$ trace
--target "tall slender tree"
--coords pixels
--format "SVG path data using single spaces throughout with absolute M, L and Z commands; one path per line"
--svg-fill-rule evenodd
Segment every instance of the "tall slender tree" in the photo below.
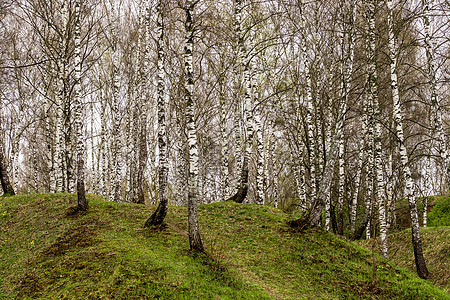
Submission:
M 402 121 L 403 117 L 401 108 L 397 75 L 397 46 L 395 41 L 395 37 L 392 16 L 393 5 L 392 0 L 387 0 L 388 12 L 389 34 L 389 40 L 388 44 L 389 48 L 390 64 L 390 71 L 391 87 L 393 102 L 393 116 L 396 128 L 397 137 L 400 149 L 401 163 L 403 168 L 406 185 L 406 192 L 410 209 L 411 222 L 412 226 L 412 242 L 414 250 L 415 260 L 418 275 L 422 278 L 428 278 L 428 272 L 423 255 L 421 239 L 419 228 L 419 223 L 414 191 L 414 184 L 409 166 L 409 163 L 407 151 L 405 144 Z
M 85 152 L 83 124 L 83 105 L 81 97 L 81 33 L 80 10 L 80 0 L 75 0 L 75 30 L 74 34 L 75 46 L 75 84 L 74 89 L 75 111 L 76 132 L 77 144 L 77 187 L 78 209 L 84 211 L 88 209 L 88 205 L 85 194 L 85 173 L 84 166 Z
M 191 0 L 186 0 L 185 15 L 186 15 L 185 24 L 185 45 L 184 49 L 185 77 L 186 120 L 187 124 L 189 152 L 188 195 L 188 228 L 190 248 L 191 250 L 199 252 L 204 252 L 203 244 L 200 236 L 198 220 L 198 163 L 199 159 L 198 155 L 197 136 L 197 131 L 195 122 L 193 94 L 194 90 L 193 61 L 194 29 L 193 19 L 194 13 L 194 2 Z
M 111 26 L 112 40 L 112 77 L 113 83 L 112 102 L 113 124 L 112 129 L 113 133 L 112 140 L 113 138 L 112 152 L 113 182 L 110 183 L 114 185 L 112 200 L 115 202 L 121 202 L 121 165 L 122 167 L 120 156 L 121 147 L 120 128 L 120 101 L 119 97 L 120 87 L 119 60 L 119 55 L 117 29 L 117 19 L 116 22 Z M 119 19 L 120 14 L 115 12 L 115 2 L 112 2 L 111 8 L 113 18 Z
M 237 192 L 233 196 L 228 199 L 239 203 L 244 201 L 248 193 L 249 181 L 249 162 L 252 151 L 252 145 L 254 132 L 253 119 L 252 94 L 252 80 L 251 76 L 252 66 L 252 58 L 247 51 L 245 44 L 244 34 L 242 31 L 242 24 L 243 0 L 235 0 L 235 32 L 238 42 L 238 64 L 242 66 L 243 70 L 244 90 L 244 96 L 243 115 L 245 116 L 246 134 L 244 145 L 244 150 L 239 184 Z
M 158 149 L 159 147 L 158 177 L 159 181 L 158 190 L 159 203 L 157 209 L 147 221 L 145 227 L 162 224 L 166 215 L 168 206 L 167 191 L 168 170 L 167 149 L 166 118 L 166 105 L 164 96 L 165 92 L 164 81 L 164 48 L 163 50 L 164 36 L 163 9 L 163 1 L 159 0 L 157 3 L 157 41 L 156 39 L 157 47 L 157 83 L 158 115 Z
M 447 186 L 450 186 L 450 156 L 448 152 L 448 145 L 445 136 L 442 119 L 442 109 L 439 103 L 436 75 L 436 69 L 433 48 L 432 50 L 431 37 L 429 4 L 428 0 L 422 0 L 423 12 L 423 20 L 425 35 L 425 39 L 424 39 L 427 63 L 427 76 L 431 94 L 430 101 L 432 109 L 432 121 L 434 128 L 433 134 L 437 142 L 439 149 L 439 154 L 442 160 L 445 172 L 445 176 L 447 181 Z
M 375 12 L 376 0 L 371 0 L 366 2 L 367 8 L 368 36 L 368 90 L 369 100 L 373 105 L 374 133 L 373 141 L 375 150 L 374 155 L 374 163 L 376 175 L 376 185 L 377 187 L 375 197 L 379 212 L 380 240 L 382 255 L 387 258 L 387 240 L 386 220 L 384 199 L 383 197 L 384 183 L 381 152 L 381 127 L 380 110 L 378 98 L 378 81 L 376 67 L 376 58 L 375 21 Z

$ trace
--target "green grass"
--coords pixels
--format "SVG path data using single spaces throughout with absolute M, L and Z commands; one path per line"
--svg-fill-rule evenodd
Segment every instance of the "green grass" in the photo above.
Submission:
M 316 228 L 300 233 L 291 230 L 287 225 L 288 215 L 271 207 L 223 202 L 199 206 L 200 229 L 207 255 L 190 254 L 187 234 L 187 207 L 170 207 L 165 224 L 150 230 L 141 228 L 155 207 L 132 204 L 107 202 L 98 196 L 88 195 L 90 210 L 86 213 L 70 214 L 70 208 L 76 204 L 76 196 L 67 194 L 0 197 L 0 299 L 54 299 L 58 298 L 83 299 L 347 299 L 450 299 L 450 295 L 428 282 L 420 279 L 409 270 L 396 267 L 393 263 L 376 256 L 377 282 L 372 284 L 372 255 L 369 251 Z
M 420 229 L 423 253 L 429 272 L 429 280 L 449 293 L 450 293 L 450 232 L 450 227 L 429 227 Z M 411 229 L 406 229 L 400 232 L 388 235 L 388 257 L 391 262 L 398 266 L 404 267 L 414 272 L 416 271 L 414 260 L 414 254 L 411 239 Z M 356 242 L 360 245 L 370 248 L 372 241 L 363 240 Z
M 428 226 L 450 226 L 450 195 L 446 195 L 444 196 L 438 196 L 430 197 L 429 202 L 433 206 L 431 210 L 428 214 Z

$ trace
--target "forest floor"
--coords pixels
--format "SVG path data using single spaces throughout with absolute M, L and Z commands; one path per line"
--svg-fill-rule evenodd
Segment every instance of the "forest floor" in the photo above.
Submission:
M 420 229 L 424 256 L 429 272 L 429 280 L 450 294 L 450 227 L 445 227 L 429 227 Z M 416 269 L 414 259 L 414 255 L 411 238 L 411 229 L 406 229 L 402 231 L 388 235 L 388 254 L 389 260 L 398 266 L 404 267 L 416 273 Z M 357 243 L 370 249 L 372 241 L 360 240 Z M 378 246 L 376 250 L 378 251 Z
M 222 202 L 199 206 L 200 230 L 207 254 L 194 254 L 189 251 L 187 232 L 187 207 L 170 207 L 164 225 L 144 230 L 143 225 L 155 207 L 126 203 L 112 203 L 94 195 L 88 195 L 90 210 L 85 213 L 73 213 L 77 196 L 69 194 L 41 194 L 27 196 L 0 197 L 0 299 L 170 299 L 450 299 L 450 295 L 430 282 L 419 278 L 411 271 L 377 255 L 373 259 L 371 251 L 316 228 L 298 234 L 287 226 L 290 216 L 272 207 Z M 443 237 L 439 242 L 450 243 Z

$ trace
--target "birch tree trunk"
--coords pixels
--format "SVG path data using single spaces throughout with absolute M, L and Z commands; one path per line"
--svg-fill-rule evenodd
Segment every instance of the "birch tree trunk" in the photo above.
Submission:
M 53 140 L 52 136 L 50 122 L 51 124 L 51 100 L 46 97 L 44 104 L 45 124 L 45 138 L 47 153 L 48 161 L 47 159 L 47 164 L 49 171 L 49 179 L 48 192 L 53 193 L 55 192 L 56 185 L 55 181 L 54 156 Z M 49 83 L 46 82 L 46 96 L 48 96 Z M 46 81 L 49 80 L 46 75 Z
M 138 170 L 136 178 L 137 184 L 137 203 L 145 204 L 144 183 L 144 176 L 148 158 L 147 139 L 147 104 L 150 100 L 150 86 L 149 82 L 150 76 L 148 63 L 150 52 L 149 37 L 151 33 L 147 31 L 150 27 L 150 8 L 147 0 L 145 7 L 144 27 L 145 31 L 144 40 L 144 66 L 139 68 L 140 72 L 140 77 L 143 82 L 139 82 L 138 93 L 144 89 L 142 98 L 137 104 L 139 107 L 139 131 L 137 135 L 138 139 L 136 144 L 139 150 L 138 157 Z M 165 147 L 159 144 L 160 152 L 160 158 L 161 160 L 161 148 Z M 163 130 L 165 136 L 165 121 L 164 124 L 159 126 L 164 126 Z M 138 30 L 141 32 L 140 36 L 142 36 L 142 29 Z M 167 162 L 167 158 L 162 158 L 164 160 Z M 164 120 L 164 112 L 162 112 L 163 118 Z M 138 60 L 138 64 L 140 65 L 140 60 Z M 160 72 L 158 67 L 158 73 Z M 163 153 L 164 157 L 165 157 L 165 153 Z M 141 24 L 140 28 L 142 28 Z M 140 37 L 139 41 L 141 41 Z M 159 128 L 160 132 L 161 128 Z
M 119 56 L 117 32 L 116 24 L 112 24 L 113 46 L 112 63 L 113 72 L 112 70 L 113 84 L 112 110 L 113 114 L 113 141 L 112 158 L 114 177 L 113 175 L 114 180 L 113 201 L 116 202 L 121 202 L 121 159 L 119 153 L 121 149 L 120 128 L 120 119 L 119 110 L 120 106 L 119 99 L 119 88 L 120 90 L 119 81 Z M 112 7 L 112 14 L 114 18 L 118 18 L 119 14 L 115 15 L 114 4 L 113 2 Z
M 100 107 L 101 105 L 100 119 L 101 125 L 100 132 L 100 148 L 99 148 L 101 160 L 101 193 L 106 200 L 111 201 L 110 194 L 110 189 L 109 178 L 110 180 L 108 169 L 108 150 L 107 141 L 106 114 L 106 110 L 107 108 L 106 101 L 103 96 L 103 91 L 99 91 L 101 92 Z
M 99 194 L 98 185 L 99 187 L 98 164 L 98 159 L 96 162 L 94 147 L 95 149 L 94 136 L 94 106 L 93 102 L 94 103 L 93 99 L 91 99 L 90 110 L 91 115 L 90 118 L 90 138 L 91 150 L 92 172 L 92 180 L 90 192 L 95 194 Z
M 4 155 L 4 149 L 3 142 L 1 142 L 0 145 L 0 178 L 3 191 L 4 194 L 15 195 L 15 193 L 12 185 L 9 179 L 9 176 L 7 170 L 6 163 Z
M 305 11 L 304 4 L 302 0 L 300 0 L 299 3 L 300 14 L 301 18 L 300 29 L 301 39 L 302 37 L 301 59 L 304 65 L 304 74 L 306 78 L 306 89 L 307 107 L 306 112 L 307 130 L 309 145 L 310 171 L 310 190 L 311 188 L 310 197 L 311 197 L 310 202 L 315 204 L 317 197 L 316 167 L 316 160 L 315 151 L 316 151 L 314 135 L 313 124 L 314 106 L 312 94 L 312 87 L 311 76 L 309 67 L 309 62 L 307 50 L 307 35 L 305 25 Z
M 428 84 L 430 85 L 431 95 L 432 117 L 432 121 L 434 128 L 434 134 L 438 143 L 439 150 L 439 154 L 442 160 L 444 166 L 446 181 L 447 179 L 447 186 L 450 186 L 450 156 L 448 153 L 448 147 L 445 136 L 442 120 L 442 111 L 439 104 L 436 77 L 436 69 L 434 59 L 434 55 L 431 43 L 431 35 L 429 13 L 429 5 L 428 0 L 422 0 L 423 12 L 423 19 L 425 35 L 425 46 L 427 62 L 427 70 Z
M 432 184 L 430 179 L 431 173 L 430 171 L 431 167 L 431 161 L 430 157 L 427 157 L 426 159 L 425 174 L 425 187 L 427 188 L 431 187 L 431 183 Z M 426 193 L 424 197 L 423 218 L 423 227 L 427 227 L 427 217 L 428 203 L 429 191 L 426 191 Z
M 389 177 L 388 181 L 387 192 L 387 214 L 386 225 L 388 233 L 391 228 L 393 221 L 393 220 L 395 213 L 395 209 L 394 188 L 393 163 L 393 150 L 390 151 L 388 158 L 388 177 Z M 396 128 L 392 128 L 393 132 Z
M 19 104 L 17 119 L 14 125 L 15 129 L 14 135 L 12 140 L 12 144 L 11 157 L 12 157 L 11 166 L 13 181 L 13 187 L 15 191 L 18 191 L 19 177 L 19 156 L 21 140 L 20 127 L 20 122 L 22 118 L 22 111 L 21 104 Z
M 331 128 L 332 108 L 333 96 L 330 96 L 327 107 L 327 115 L 325 123 L 325 154 L 327 160 L 329 158 L 331 139 Z M 331 213 L 331 194 L 327 194 L 325 200 L 325 221 L 324 223 L 326 231 L 330 231 Z M 334 64 L 332 63 L 329 74 L 328 82 L 331 83 L 333 79 L 333 74 Z M 329 84 L 329 95 L 333 95 L 332 84 Z
M 239 47 L 238 63 L 243 65 L 244 89 L 244 100 L 243 113 L 246 119 L 246 125 L 247 133 L 246 140 L 244 144 L 245 151 L 243 157 L 242 166 L 238 191 L 231 197 L 228 200 L 234 201 L 240 203 L 244 201 L 247 195 L 248 189 L 249 166 L 249 162 L 251 155 L 253 136 L 253 123 L 252 100 L 251 62 L 251 58 L 248 54 L 245 46 L 244 39 L 241 28 L 242 9 L 242 0 L 236 0 L 235 5 L 235 32 L 238 38 L 238 49 Z
M 162 0 L 157 1 L 157 61 L 157 87 L 158 109 L 158 137 L 159 159 L 158 179 L 159 179 L 158 191 L 159 203 L 157 209 L 147 221 L 145 225 L 147 227 L 161 224 L 163 222 L 166 215 L 168 206 L 167 191 L 168 168 L 167 151 L 166 117 L 165 119 L 166 111 L 166 107 L 164 95 L 165 91 L 164 76 L 164 51 L 163 47 L 164 39 L 164 34 L 163 11 Z
M 3 192 L 6 196 L 7 194 L 11 195 L 15 195 L 15 192 L 9 178 L 6 161 L 4 154 L 4 134 L 2 128 L 2 116 L 0 113 L 0 139 L 1 137 L 0 146 L 0 180 Z M 2 103 L 0 98 L 0 111 L 2 111 Z
M 186 187 L 187 179 L 187 167 L 188 165 L 186 157 L 186 144 L 187 144 L 186 140 L 185 127 L 186 129 L 185 120 L 183 114 L 179 111 L 177 111 L 177 120 L 176 129 L 179 137 L 180 137 L 177 141 L 177 161 L 176 192 L 176 203 L 178 206 L 182 205 L 186 205 L 187 193 L 188 188 Z
M 414 184 L 409 166 L 408 156 L 406 147 L 404 141 L 402 122 L 402 114 L 398 86 L 397 74 L 396 72 L 397 62 L 396 58 L 397 48 L 395 41 L 394 30 L 392 20 L 392 0 L 388 0 L 387 3 L 388 8 L 389 38 L 389 51 L 391 63 L 390 66 L 391 86 L 394 105 L 393 110 L 393 115 L 396 127 L 397 136 L 400 148 L 401 164 L 404 171 L 404 176 L 406 183 L 405 193 L 406 192 L 409 204 L 412 228 L 412 242 L 414 250 L 416 268 L 419 277 L 427 279 L 428 275 L 428 272 L 425 261 L 423 256 L 417 209 L 414 192 Z
M 351 82 L 353 70 L 354 56 L 354 50 L 356 39 L 356 27 L 355 29 L 356 9 L 357 5 L 356 0 L 351 2 L 351 10 L 352 10 L 349 23 L 348 34 L 348 55 L 343 60 L 342 71 L 343 75 L 342 82 L 342 90 L 341 101 L 348 103 L 349 96 L 351 88 Z M 338 233 L 342 235 L 343 233 L 343 217 L 342 213 L 345 188 L 345 172 L 344 168 L 345 164 L 344 157 L 344 128 L 346 116 L 346 111 L 343 111 L 343 120 L 341 129 L 342 133 L 341 138 L 339 141 L 339 189 L 338 212 Z M 357 169 L 357 182 L 356 184 L 359 189 L 359 184 L 362 165 Z M 342 36 L 342 49 L 345 49 L 345 33 Z M 354 205 L 355 217 L 356 215 L 356 209 L 357 201 Z M 343 32 L 346 26 L 343 25 Z M 353 201 L 357 200 L 357 192 L 356 197 Z M 364 141 L 362 141 L 362 146 L 364 145 Z
M 81 96 L 81 35 L 80 12 L 80 0 L 75 0 L 75 30 L 74 34 L 75 46 L 74 52 L 75 56 L 75 83 L 74 90 L 75 112 L 76 133 L 77 147 L 77 188 L 78 210 L 85 211 L 88 209 L 88 205 L 85 194 L 85 182 L 84 184 L 85 174 L 84 167 L 85 149 L 83 132 L 83 116 L 82 112 L 83 106 Z
M 227 121 L 225 107 L 226 103 L 224 87 L 224 82 L 223 78 L 219 78 L 220 92 L 219 98 L 220 110 L 220 116 L 221 138 L 221 153 L 222 157 L 221 174 L 221 181 L 220 185 L 221 191 L 221 199 L 227 199 L 229 196 L 229 192 L 230 188 L 229 183 L 229 174 L 228 170 L 229 166 L 228 156 L 229 154 L 228 149 L 227 126 Z
M 377 186 L 375 197 L 378 206 L 380 233 L 380 246 L 383 257 L 387 257 L 387 243 L 386 239 L 387 237 L 386 222 L 385 207 L 383 195 L 384 185 L 381 152 L 381 129 L 380 110 L 378 100 L 378 88 L 375 55 L 376 55 L 375 50 L 376 45 L 375 42 L 375 10 L 376 0 L 371 0 L 367 2 L 368 32 L 368 74 L 369 80 L 368 84 L 370 101 L 373 102 L 373 115 L 375 120 L 374 135 L 374 145 L 375 149 L 374 158 Z
M 190 248 L 193 251 L 200 252 L 204 252 L 203 246 L 199 231 L 198 218 L 198 162 L 199 158 L 198 156 L 197 135 L 194 114 L 194 110 L 193 93 L 194 89 L 193 66 L 193 53 L 194 31 L 193 23 L 194 3 L 192 0 L 186 0 L 186 6 L 185 11 L 186 15 L 185 24 L 186 35 L 185 42 L 185 52 L 184 56 L 185 68 L 185 85 L 186 113 L 188 134 L 189 154 L 188 195 L 188 228 Z
M 264 187 L 264 166 L 263 151 L 264 153 L 263 140 L 262 127 L 260 113 L 255 111 L 256 138 L 257 144 L 257 167 L 256 190 L 257 195 L 256 200 L 256 204 L 263 205 L 265 204 Z
M 63 114 L 64 106 L 64 87 L 65 65 L 65 58 L 67 17 L 68 19 L 67 5 L 66 1 L 62 1 L 61 14 L 62 25 L 61 29 L 59 45 L 60 49 L 60 54 L 57 63 L 57 91 L 55 99 L 56 105 L 56 125 L 55 148 L 55 176 L 56 186 L 55 188 L 56 192 L 63 192 L 63 181 L 64 165 L 63 161 L 64 157 L 64 151 L 63 147 L 64 143 L 64 137 L 63 130 L 64 118 Z

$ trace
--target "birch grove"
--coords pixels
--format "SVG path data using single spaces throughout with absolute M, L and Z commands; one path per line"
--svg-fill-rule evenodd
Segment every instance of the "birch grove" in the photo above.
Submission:
M 450 158 L 448 146 L 449 118 L 449 42 L 446 35 L 450 29 L 448 3 L 444 1 L 359 1 L 355 0 L 307 1 L 270 0 L 262 2 L 248 0 L 206 1 L 46 1 L 14 1 L 3 8 L 0 46 L 1 136 L 0 167 L 3 193 L 78 193 L 80 209 L 89 209 L 83 193 L 95 193 L 110 201 L 150 205 L 154 211 L 144 226 L 162 225 L 172 205 L 187 205 L 191 250 L 203 251 L 197 205 L 229 200 L 244 205 L 264 205 L 302 216 L 295 225 L 301 228 L 324 227 L 326 231 L 353 239 L 377 239 L 380 244 L 380 254 L 389 258 L 387 243 L 390 234 L 400 229 L 398 207 L 407 199 L 413 246 L 419 276 L 427 277 L 426 256 L 421 249 L 420 226 L 429 226 L 427 210 L 433 209 L 431 197 L 448 193 Z

